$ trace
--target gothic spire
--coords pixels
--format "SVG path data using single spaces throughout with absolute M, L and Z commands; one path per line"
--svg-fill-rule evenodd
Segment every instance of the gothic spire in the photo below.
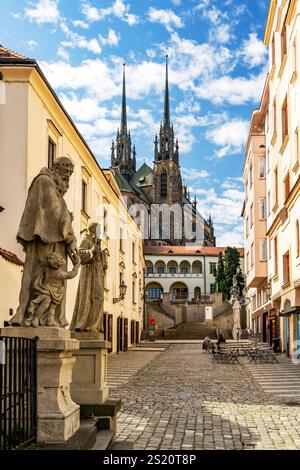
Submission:
M 169 95 L 169 91 L 168 72 L 168 55 L 166 55 L 166 77 L 165 88 L 164 107 L 164 126 L 168 127 L 169 125 L 170 127 L 170 110 Z
M 123 80 L 122 99 L 121 118 L 121 135 L 127 135 L 127 113 L 126 94 L 126 85 L 125 66 L 125 62 L 123 65 Z

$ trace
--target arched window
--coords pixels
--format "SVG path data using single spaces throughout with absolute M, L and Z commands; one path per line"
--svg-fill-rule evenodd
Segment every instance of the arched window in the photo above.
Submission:
M 300 254 L 300 233 L 299 220 L 297 220 L 296 223 L 296 256 L 298 257 Z
M 168 179 L 168 175 L 166 170 L 163 170 L 162 175 L 161 173 L 160 188 L 160 195 L 162 198 L 166 198 L 167 196 L 167 189 Z

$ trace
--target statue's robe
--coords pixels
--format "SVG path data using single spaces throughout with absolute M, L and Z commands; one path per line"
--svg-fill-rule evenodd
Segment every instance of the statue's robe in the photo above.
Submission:
M 100 332 L 102 329 L 103 314 L 104 298 L 104 278 L 107 265 L 106 255 L 99 245 L 97 253 L 91 253 L 95 242 L 88 233 L 80 244 L 79 253 L 82 265 L 73 316 L 70 328 L 71 331 L 96 331 Z
M 9 323 L 16 325 L 23 325 L 26 318 L 28 305 L 34 297 L 34 283 L 43 270 L 49 255 L 54 252 L 60 253 L 67 263 L 67 247 L 69 243 L 76 240 L 72 226 L 72 218 L 65 201 L 63 197 L 59 192 L 53 177 L 53 172 L 47 168 L 43 168 L 39 174 L 35 177 L 29 189 L 24 211 L 21 220 L 17 236 L 17 241 L 23 245 L 26 256 L 22 279 L 19 301 L 19 306 L 16 314 Z M 61 303 L 57 306 L 56 317 L 56 321 L 63 327 L 68 325 L 65 313 L 65 294 Z

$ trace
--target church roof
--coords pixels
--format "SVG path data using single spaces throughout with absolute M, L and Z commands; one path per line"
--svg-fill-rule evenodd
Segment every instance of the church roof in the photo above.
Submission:
M 127 192 L 132 193 L 136 195 L 141 199 L 148 204 L 150 204 L 150 201 L 142 190 L 142 189 L 135 185 L 133 181 L 128 181 L 121 173 L 118 168 L 117 169 L 113 169 L 114 175 L 121 192 Z
M 35 62 L 34 60 L 27 57 L 23 55 L 9 49 L 1 45 L 0 46 L 0 63 L 21 63 L 19 64 L 27 63 L 25 64 L 30 63 L 34 64 Z
M 143 164 L 138 170 L 133 177 L 132 180 L 134 184 L 135 185 L 140 187 L 145 186 L 151 186 L 153 183 L 153 170 L 145 163 L 143 163 Z
M 118 184 L 119 188 L 120 188 L 121 192 L 130 192 L 134 193 L 134 190 L 132 186 L 131 185 L 121 173 L 118 168 L 113 170 L 114 171 L 114 175 Z

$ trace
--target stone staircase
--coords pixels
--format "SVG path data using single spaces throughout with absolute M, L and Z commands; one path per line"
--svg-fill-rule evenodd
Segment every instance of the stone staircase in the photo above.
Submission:
M 216 330 L 212 323 L 202 322 L 195 322 L 191 323 L 182 323 L 173 328 L 166 331 L 166 339 L 173 340 L 171 339 L 178 340 L 203 340 L 207 335 L 212 339 L 217 339 L 217 335 Z

